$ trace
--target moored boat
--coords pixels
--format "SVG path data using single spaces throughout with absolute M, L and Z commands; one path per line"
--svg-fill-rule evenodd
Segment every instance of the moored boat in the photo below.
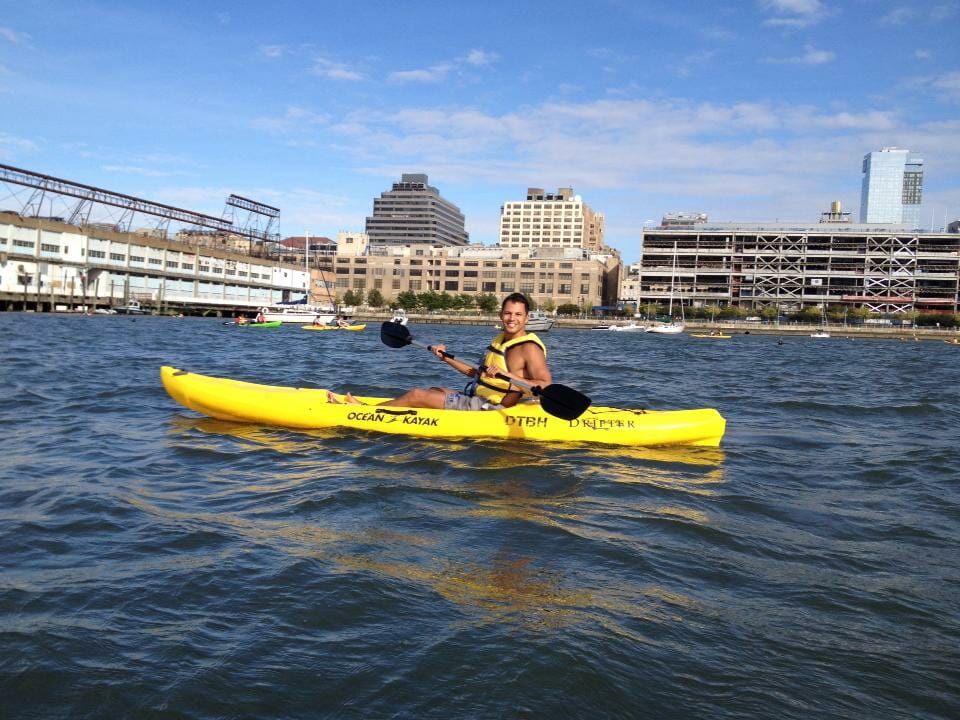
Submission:
M 112 306 L 113 314 L 143 315 L 149 312 L 143 308 L 138 300 L 132 299 L 122 305 Z
M 631 321 L 631 322 L 625 325 L 610 325 L 607 329 L 612 331 L 625 332 L 641 332 L 645 331 L 645 327 L 636 323 Z
M 271 386 L 202 375 L 164 366 L 160 372 L 163 385 L 172 398 L 189 409 L 217 419 L 299 429 L 313 429 L 335 427 L 436 438 L 482 437 L 539 441 L 581 442 L 611 445 L 644 446 L 679 445 L 718 446 L 725 431 L 725 419 L 714 409 L 662 411 L 592 407 L 575 419 L 565 420 L 546 413 L 538 403 L 521 403 L 506 410 L 464 411 L 379 406 L 386 398 L 358 397 L 362 404 L 328 402 L 328 390 Z
M 320 323 L 327 324 L 335 320 L 337 316 L 333 307 L 314 306 L 303 304 L 277 306 L 273 308 L 263 307 L 259 309 L 267 321 L 277 321 L 283 323 L 297 323 L 302 324 L 313 322 L 316 318 Z
M 663 323 L 652 326 L 645 329 L 645 332 L 657 334 L 678 334 L 683 333 L 685 327 L 684 323 L 670 322 L 672 323 Z
M 549 316 L 543 310 L 531 310 L 528 315 L 528 319 L 525 327 L 527 331 L 534 332 L 545 332 L 550 330 L 555 323 L 555 319 Z
M 390 322 L 393 322 L 403 326 L 407 326 L 408 320 L 405 309 L 399 308 L 395 312 Z

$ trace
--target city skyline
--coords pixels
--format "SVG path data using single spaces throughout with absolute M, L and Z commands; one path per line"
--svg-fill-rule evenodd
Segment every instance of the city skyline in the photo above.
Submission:
M 960 75 L 951 30 L 960 18 L 960 2 L 824 2 L 820 0 L 760 0 L 727 7 L 706 4 L 687 15 L 665 2 L 575 4 L 488 3 L 481 7 L 437 3 L 299 7 L 293 4 L 215 9 L 184 3 L 68 3 L 55 0 L 8 7 L 0 23 L 0 162 L 218 216 L 231 192 L 281 208 L 280 235 L 336 235 L 338 230 L 361 231 L 374 199 L 404 173 L 421 173 L 464 213 L 471 242 L 497 243 L 501 205 L 521 198 L 528 187 L 573 187 L 592 209 L 604 214 L 606 241 L 629 263 L 638 260 L 641 229 L 670 212 L 705 212 L 712 221 L 816 221 L 833 199 L 859 210 L 862 156 L 886 146 L 906 147 L 925 159 L 921 226 L 933 228 L 960 217 Z

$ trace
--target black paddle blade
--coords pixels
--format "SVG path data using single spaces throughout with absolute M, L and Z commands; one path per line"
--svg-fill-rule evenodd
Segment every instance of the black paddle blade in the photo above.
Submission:
M 409 330 L 404 326 L 398 323 L 390 321 L 386 321 L 382 323 L 380 336 L 383 343 L 392 348 L 401 348 L 411 344 L 412 340 Z
M 591 399 L 584 394 L 572 388 L 558 384 L 552 384 L 544 388 L 536 387 L 532 389 L 534 394 L 540 397 L 542 407 L 545 412 L 565 420 L 574 420 L 584 413 L 591 404 Z

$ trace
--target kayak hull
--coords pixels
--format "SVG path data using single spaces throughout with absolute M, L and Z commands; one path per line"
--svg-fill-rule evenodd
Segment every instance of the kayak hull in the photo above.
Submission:
M 161 368 L 161 382 L 171 397 L 186 408 L 217 419 L 300 429 L 345 428 L 432 438 L 463 438 L 476 437 L 639 446 L 685 445 L 718 447 L 725 430 L 725 419 L 714 409 L 668 411 L 626 410 L 605 407 L 591 407 L 577 419 L 567 421 L 547 414 L 538 403 L 522 403 L 507 410 L 461 411 L 377 406 L 387 398 L 357 397 L 364 405 L 329 403 L 327 390 L 263 385 L 197 374 L 166 366 Z
M 337 326 L 317 325 L 319 326 L 309 325 L 302 325 L 301 328 L 305 330 L 332 331 L 362 331 L 366 328 L 366 324 L 359 324 L 355 325 L 351 325 L 342 327 Z
M 279 327 L 283 324 L 279 321 L 267 321 L 269 322 L 257 323 L 252 323 L 250 322 L 241 324 L 237 324 L 237 327 L 252 328 L 274 328 Z

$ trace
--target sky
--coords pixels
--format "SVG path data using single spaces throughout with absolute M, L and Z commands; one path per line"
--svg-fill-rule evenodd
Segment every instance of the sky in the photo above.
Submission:
M 629 263 L 639 259 L 641 230 L 670 212 L 705 212 L 713 222 L 816 222 L 836 199 L 858 219 L 862 156 L 887 145 L 907 148 L 925 160 L 922 223 L 929 230 L 960 217 L 960 0 L 744 0 L 737 2 L 642 0 L 460 2 L 448 0 L 260 3 L 0 0 L 0 163 L 220 217 L 231 192 L 280 208 L 280 236 L 362 231 L 374 200 L 406 172 L 427 173 L 431 185 L 463 211 L 472 243 L 496 244 L 501 205 L 525 198 L 527 187 L 570 188 L 606 219 L 606 240 Z M 6 185 L 0 185 L 0 209 L 18 208 Z

